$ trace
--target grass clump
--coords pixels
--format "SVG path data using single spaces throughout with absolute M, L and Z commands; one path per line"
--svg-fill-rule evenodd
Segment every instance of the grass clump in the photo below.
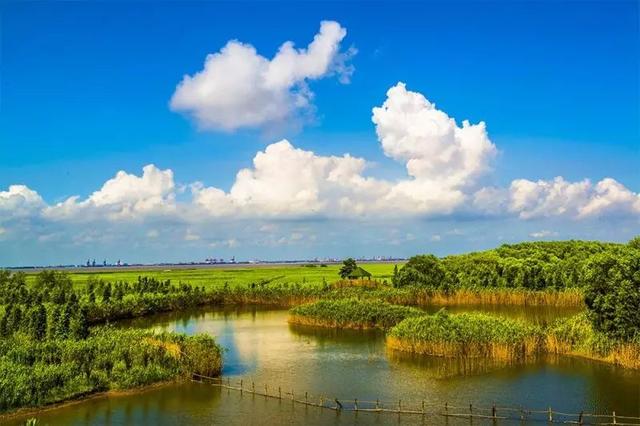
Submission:
M 474 358 L 481 357 L 510 361 L 520 360 L 540 353 L 542 344 L 542 331 L 540 327 L 517 320 L 493 316 L 481 313 L 465 313 L 452 315 L 441 309 L 437 314 L 407 318 L 391 329 L 388 335 L 387 344 L 390 348 L 414 353 L 437 356 Z
M 414 308 L 392 304 L 378 300 L 367 300 L 352 298 L 333 300 L 322 300 L 312 303 L 298 306 L 290 310 L 290 323 L 306 325 L 340 328 L 354 328 L 358 329 L 375 328 L 385 329 L 393 326 L 406 318 L 424 314 L 421 310 Z

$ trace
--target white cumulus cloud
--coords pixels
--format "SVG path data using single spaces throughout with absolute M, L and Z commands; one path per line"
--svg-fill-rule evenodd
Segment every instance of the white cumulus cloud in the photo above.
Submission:
M 95 217 L 113 219 L 133 219 L 145 216 L 172 212 L 175 208 L 175 186 L 172 169 L 161 170 L 152 164 L 144 166 L 142 176 L 138 176 L 121 171 L 104 183 L 101 189 L 94 192 L 86 199 L 81 201 L 79 196 L 73 196 L 62 202 L 44 209 L 45 216 L 52 219 L 90 219 Z
M 604 217 L 625 217 L 640 218 L 640 196 L 612 178 L 606 178 L 594 184 L 588 179 L 572 182 L 560 177 L 549 180 L 516 179 L 505 187 L 481 187 L 480 178 L 490 170 L 496 148 L 489 138 L 484 123 L 472 124 L 465 121 L 462 126 L 419 93 L 408 91 L 403 83 L 399 83 L 390 89 L 382 106 L 373 109 L 373 120 L 383 153 L 406 166 L 406 175 L 397 179 L 382 179 L 369 175 L 368 160 L 347 154 L 325 155 L 297 147 L 287 140 L 272 143 L 254 156 L 252 166 L 239 170 L 231 187 L 226 190 L 198 182 L 177 186 L 172 170 L 159 168 L 152 164 L 145 166 L 140 175 L 121 170 L 85 199 L 76 196 L 49 206 L 37 192 L 23 185 L 13 185 L 0 193 L 0 223 L 5 230 L 3 241 L 10 235 L 62 236 L 76 224 L 89 223 L 89 230 L 79 226 L 75 241 L 113 237 L 112 232 L 95 231 L 97 223 L 124 235 L 134 229 L 150 239 L 171 238 L 198 244 L 214 243 L 222 246 L 224 241 L 235 241 L 233 235 L 223 235 L 228 224 L 246 219 L 267 221 L 254 227 L 266 244 L 287 244 L 312 238 L 310 232 L 297 230 L 286 235 L 278 229 L 284 220 L 317 218 L 330 219 L 405 219 L 462 214 L 480 216 L 516 217 L 525 220 L 559 217 L 576 220 Z M 550 230 L 530 233 L 532 239 L 555 236 Z M 190 189 L 184 197 L 177 196 L 183 186 Z M 444 233 L 432 234 L 432 241 L 437 241 Z
M 45 203 L 40 195 L 35 191 L 24 185 L 10 185 L 7 191 L 0 191 L 0 221 L 30 216 L 38 213 L 45 205 Z
M 624 215 L 640 215 L 640 195 L 631 191 L 612 178 L 605 178 L 594 185 L 591 181 L 587 179 L 577 182 L 570 182 L 561 177 L 557 177 L 552 180 L 544 180 L 532 181 L 524 179 L 518 179 L 513 181 L 508 191 L 508 210 L 523 219 L 529 219 L 542 217 L 565 216 L 579 219 L 600 216 L 605 214 Z
M 314 94 L 308 87 L 307 81 L 337 74 L 341 82 L 346 83 L 354 69 L 348 62 L 355 50 L 340 51 L 340 44 L 346 35 L 346 29 L 335 21 L 323 21 L 313 40 L 306 48 L 297 49 L 291 41 L 284 42 L 271 60 L 259 54 L 253 46 L 234 40 L 229 42 L 218 52 L 207 56 L 203 69 L 192 76 L 185 75 L 172 96 L 170 106 L 175 111 L 185 112 L 192 116 L 201 128 L 231 131 L 244 127 L 257 127 L 281 123 L 298 115 L 309 112 Z

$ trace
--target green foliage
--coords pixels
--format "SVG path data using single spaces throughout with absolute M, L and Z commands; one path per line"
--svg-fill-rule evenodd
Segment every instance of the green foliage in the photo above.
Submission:
M 0 339 L 0 412 L 22 407 L 38 406 L 105 390 L 130 388 L 186 376 L 195 371 L 214 376 L 221 372 L 221 350 L 212 338 L 202 335 L 189 337 L 171 333 L 155 334 L 149 331 L 107 328 L 96 328 L 86 340 L 67 339 L 63 340 L 34 340 L 23 334 L 17 334 L 10 338 Z
M 395 285 L 399 287 L 412 285 L 420 287 L 435 289 L 444 286 L 445 276 L 445 271 L 441 264 L 441 261 L 436 257 L 432 255 L 419 255 L 411 257 L 408 261 L 397 274 L 395 278 Z
M 589 311 L 589 316 L 596 330 L 603 332 L 612 337 L 626 340 L 630 340 L 640 335 L 640 251 L 633 249 L 628 249 L 621 253 L 604 253 L 596 255 L 589 259 L 584 268 L 585 296 L 585 303 Z
M 47 315 L 46 310 L 43 304 L 41 302 L 31 310 L 29 328 L 29 334 L 33 340 L 40 340 L 46 338 L 47 328 Z
M 390 330 L 389 336 L 400 339 L 407 339 L 420 342 L 431 342 L 458 345 L 486 345 L 496 343 L 514 346 L 523 345 L 526 339 L 540 340 L 543 331 L 539 326 L 517 320 L 494 316 L 478 312 L 455 314 L 449 314 L 443 309 L 433 315 L 425 315 L 409 318 L 401 322 Z
M 629 247 L 640 250 L 640 235 L 639 235 L 630 240 L 627 244 Z
M 73 316 L 70 321 L 69 327 L 70 337 L 74 339 L 83 339 L 87 338 L 89 334 L 88 315 L 88 310 L 85 306 L 81 306 L 76 312 Z
M 343 261 L 343 264 L 339 271 L 339 276 L 343 279 L 347 279 L 357 267 L 357 265 L 356 261 L 352 258 L 348 258 Z
M 291 313 L 299 322 L 312 323 L 324 323 L 328 325 L 337 327 L 378 328 L 388 328 L 410 316 L 421 315 L 424 311 L 409 307 L 395 305 L 377 300 L 366 300 L 350 298 L 334 300 L 321 300 L 314 303 L 301 305 L 291 309 Z

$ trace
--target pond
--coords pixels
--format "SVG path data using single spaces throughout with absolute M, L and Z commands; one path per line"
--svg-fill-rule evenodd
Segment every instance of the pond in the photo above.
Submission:
M 253 380 L 261 391 L 266 383 L 274 393 L 279 385 L 284 393 L 292 391 L 302 399 L 305 393 L 341 399 L 380 400 L 395 405 L 400 397 L 407 404 L 425 400 L 429 406 L 444 406 L 445 402 L 455 406 L 522 406 L 541 410 L 551 405 L 555 410 L 567 412 L 616 412 L 623 415 L 640 416 L 640 374 L 601 363 L 569 357 L 549 358 L 521 365 L 499 366 L 484 362 L 464 363 L 439 358 L 407 356 L 387 350 L 383 333 L 378 331 L 328 330 L 288 325 L 287 311 L 250 307 L 239 308 L 212 309 L 160 315 L 126 322 L 119 325 L 172 330 L 189 334 L 201 332 L 213 334 L 226 349 L 223 375 L 234 383 L 243 380 L 246 389 Z M 159 425 L 216 424 L 224 425 L 277 424 L 322 425 L 327 424 L 469 424 L 469 419 L 459 420 L 411 415 L 335 412 L 291 403 L 285 396 L 282 401 L 225 390 L 206 384 L 191 382 L 163 386 L 132 394 L 97 398 L 45 412 L 38 416 L 42 424 L 59 425 L 107 424 L 116 425 L 150 424 Z M 531 319 L 548 321 L 574 312 L 561 310 L 533 310 Z M 502 314 L 520 316 L 529 308 L 503 309 Z

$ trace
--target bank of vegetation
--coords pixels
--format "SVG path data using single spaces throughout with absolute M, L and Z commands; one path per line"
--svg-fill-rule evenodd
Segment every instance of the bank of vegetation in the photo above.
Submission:
M 155 334 L 145 331 L 116 329 L 99 325 L 122 316 L 139 315 L 161 309 L 174 309 L 189 306 L 199 300 L 201 291 L 185 285 L 174 286 L 170 283 L 141 278 L 134 284 L 89 281 L 85 290 L 74 289 L 68 276 L 57 272 L 46 271 L 39 274 L 35 284 L 26 286 L 23 275 L 0 273 L 0 412 L 27 407 L 36 407 L 77 398 L 104 391 L 128 389 L 189 376 L 193 372 L 215 376 L 220 373 L 222 363 L 221 350 L 212 337 L 202 335 L 189 337 L 172 333 Z
M 86 396 L 99 392 L 129 389 L 160 382 L 190 377 L 193 372 L 214 376 L 220 373 L 222 364 L 221 351 L 213 338 L 204 335 L 188 336 L 172 333 L 154 333 L 149 331 L 116 329 L 109 327 L 94 328 L 85 338 L 50 338 L 36 339 L 25 333 L 16 333 L 0 340 L 0 412 L 27 407 L 36 407 Z
M 572 241 L 504 245 L 494 250 L 440 258 L 430 255 L 415 256 L 388 275 L 370 274 L 349 260 L 340 269 L 300 267 L 296 282 L 283 281 L 283 275 L 270 269 L 268 278 L 253 277 L 249 282 L 193 285 L 155 277 L 139 276 L 134 279 L 108 281 L 89 275 L 82 284 L 69 274 L 45 270 L 34 277 L 0 270 L 0 400 L 0 410 L 42 405 L 108 389 L 123 389 L 180 377 L 188 371 L 218 372 L 221 352 L 213 339 L 166 334 L 159 336 L 100 327 L 107 322 L 206 305 L 239 304 L 266 304 L 294 308 L 291 322 L 322 326 L 389 329 L 390 346 L 409 351 L 439 355 L 478 356 L 517 360 L 543 353 L 580 355 L 638 369 L 640 361 L 640 238 L 625 244 Z M 520 322 L 475 314 L 426 316 L 411 306 L 463 304 L 586 306 L 585 315 L 541 328 Z M 327 280 L 323 272 L 308 280 L 305 274 L 330 269 L 340 273 L 341 280 Z M 203 364 L 189 365 L 187 356 Z
M 294 324 L 340 328 L 366 329 L 373 328 L 386 329 L 391 327 L 408 317 L 422 315 L 422 311 L 415 308 L 391 304 L 381 301 L 348 298 L 336 300 L 321 300 L 314 303 L 297 306 L 290 311 L 289 322 Z

